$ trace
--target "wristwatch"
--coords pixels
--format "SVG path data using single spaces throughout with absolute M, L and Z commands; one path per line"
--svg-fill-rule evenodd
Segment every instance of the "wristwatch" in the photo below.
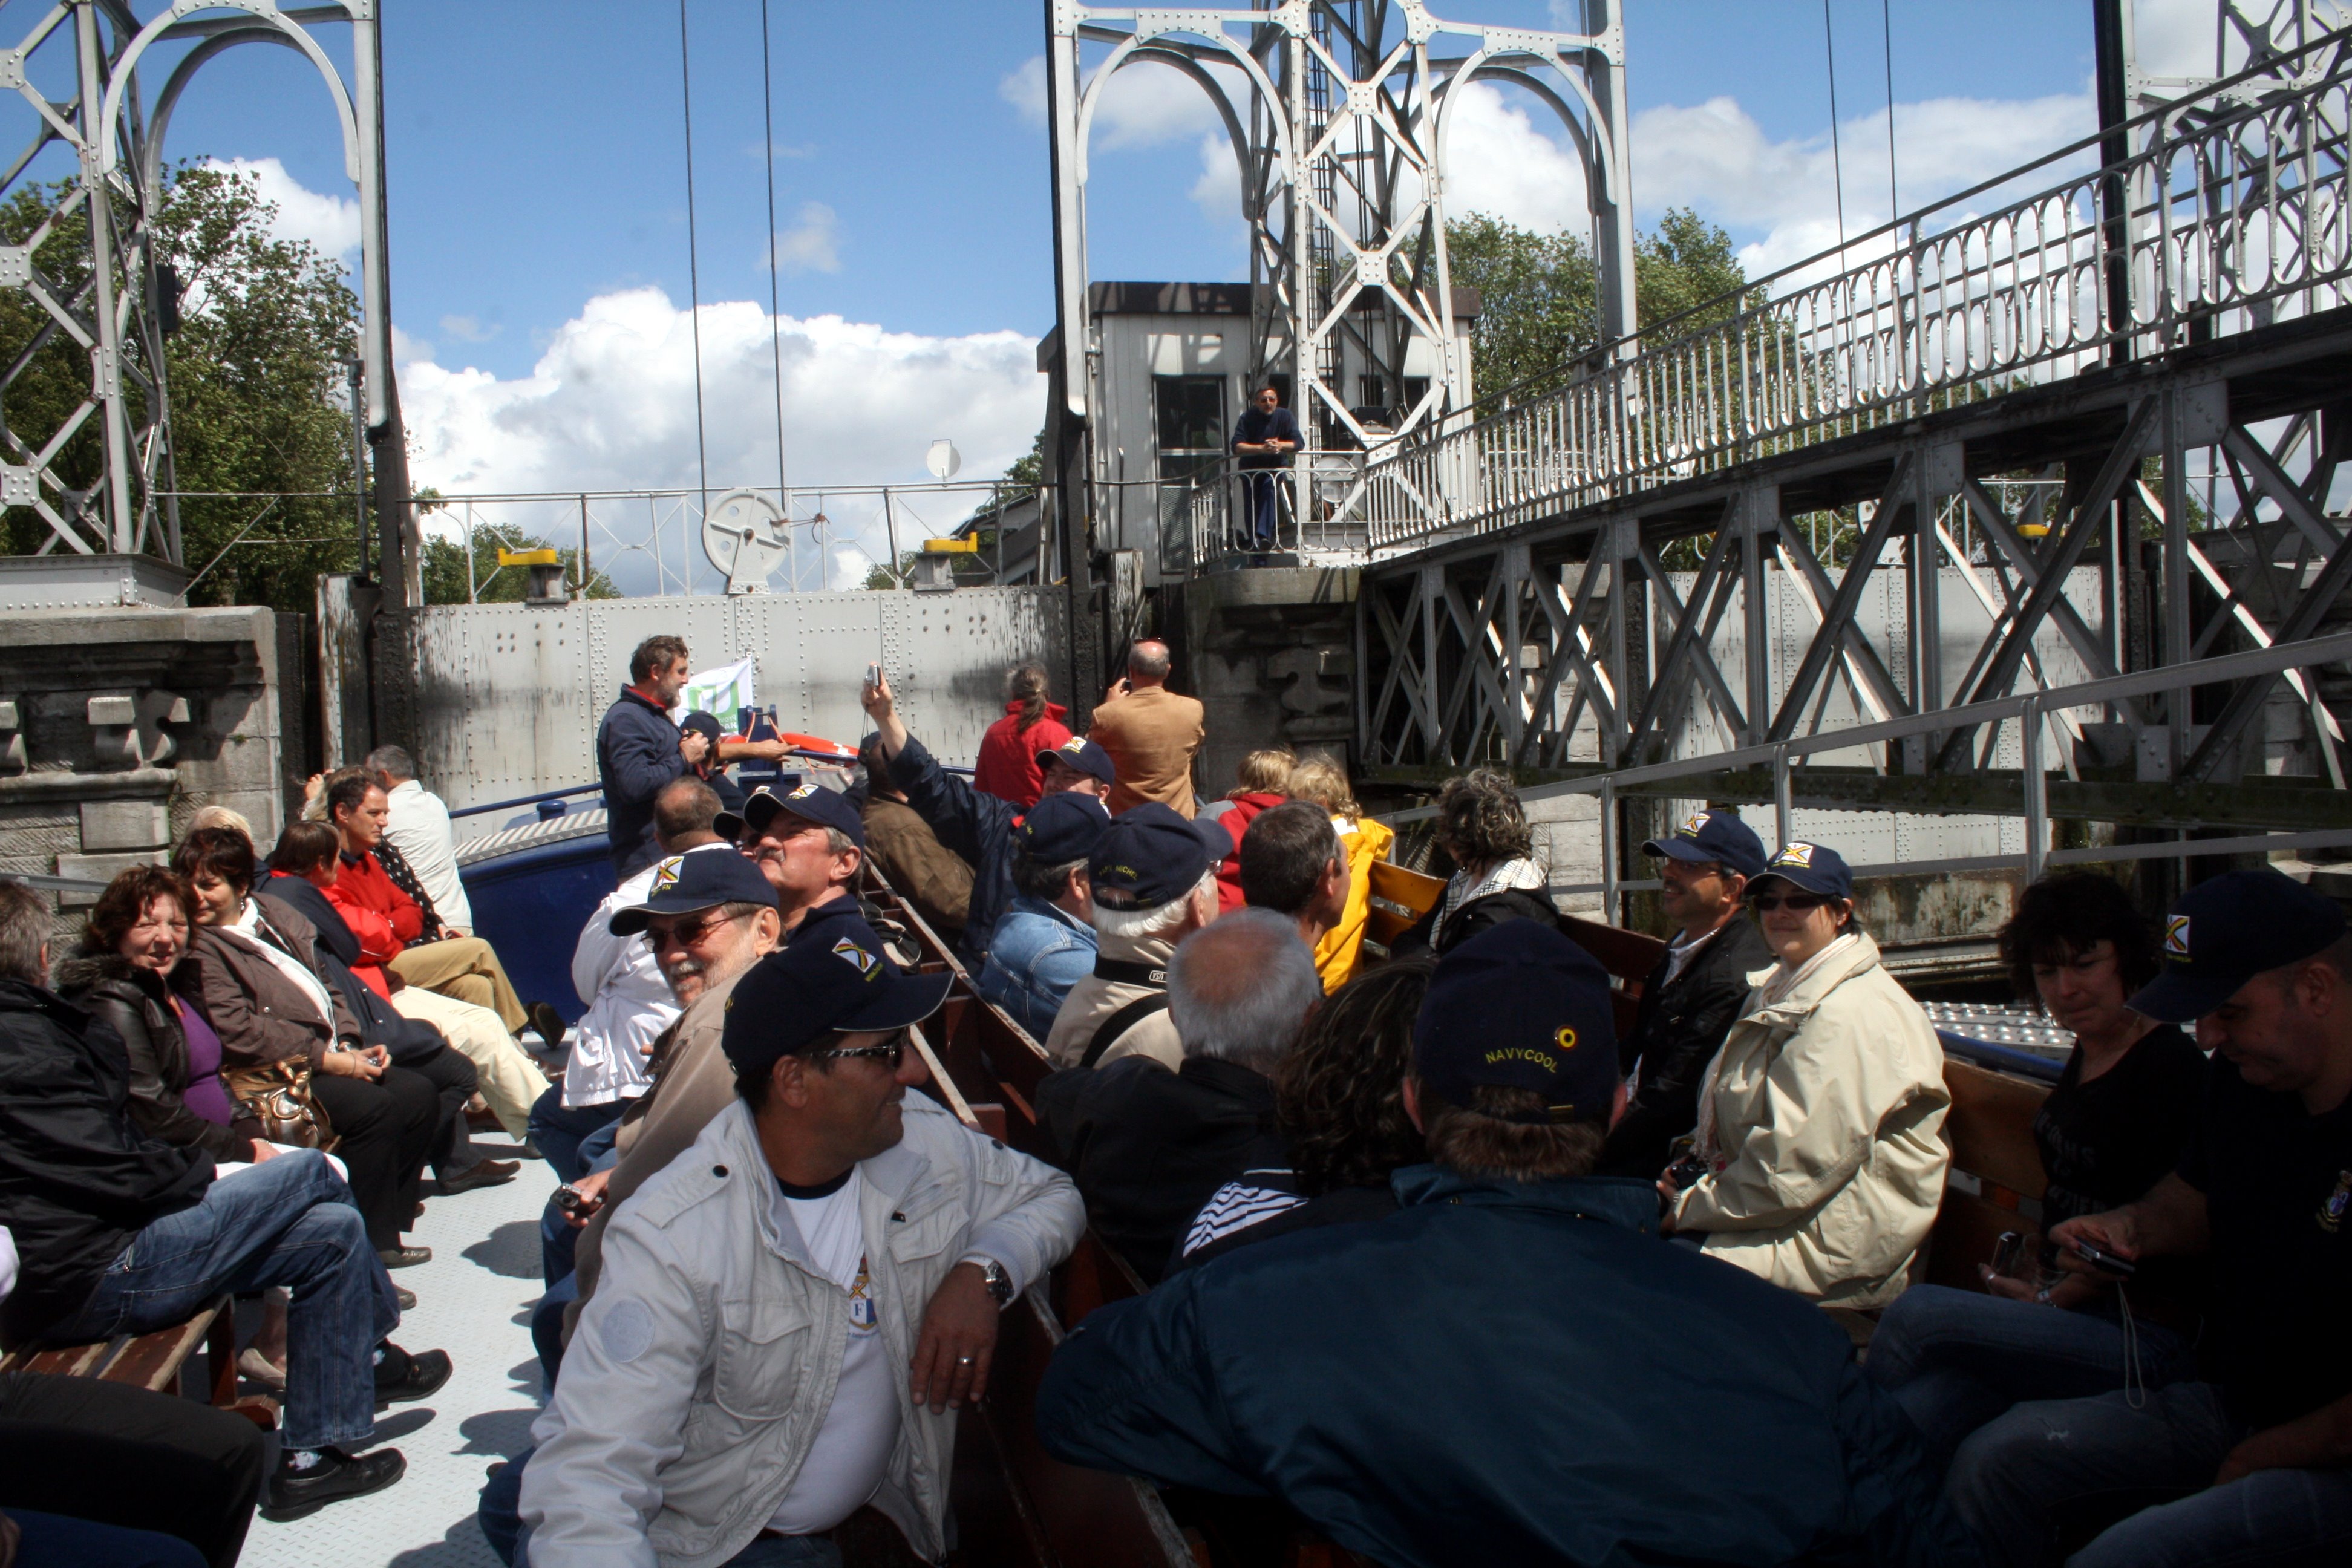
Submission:
M 1015 1294 L 1013 1279 L 1003 1265 L 994 1259 L 976 1256 L 967 1260 L 979 1264 L 982 1268 L 984 1283 L 992 1300 L 1001 1310 L 1011 1303 Z

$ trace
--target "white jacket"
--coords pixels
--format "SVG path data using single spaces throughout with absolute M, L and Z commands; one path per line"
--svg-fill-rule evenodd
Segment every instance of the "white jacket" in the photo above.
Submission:
M 1768 1005 L 1756 990 L 1709 1068 L 1701 1116 L 1711 1172 L 1680 1194 L 1675 1228 L 1707 1233 L 1704 1251 L 1824 1305 L 1856 1308 L 1883 1305 L 1899 1294 L 1937 1213 L 1949 1157 L 1938 1131 L 1949 1104 L 1941 1047 L 1923 1011 L 1882 966 L 1872 939 L 1858 933 L 1851 944 L 1830 953 L 1781 1000 Z M 1748 976 L 1759 987 L 1773 974 L 1768 970 Z
M 532 1427 L 537 1445 L 520 1494 L 533 1568 L 704 1568 L 727 1562 L 763 1529 L 799 1471 L 833 1398 L 848 1334 L 848 1294 L 810 1262 L 798 1235 L 776 1227 L 774 1185 L 748 1108 L 738 1100 L 615 1213 L 603 1237 L 603 1278 L 579 1319 L 551 1403 Z M 861 1219 L 881 1329 L 895 1365 L 901 1432 L 874 1502 L 927 1561 L 941 1556 L 956 1416 L 913 1405 L 907 1374 L 922 1314 L 945 1275 L 971 1252 L 996 1258 L 1024 1290 L 1069 1253 L 1085 1226 L 1084 1207 L 1068 1176 L 968 1130 L 919 1090 L 905 1096 L 902 1142 L 862 1164 Z
M 577 940 L 571 971 L 574 991 L 588 1009 L 576 1024 L 562 1087 L 562 1103 L 567 1110 L 638 1097 L 648 1088 L 650 1054 L 655 1041 L 683 1012 L 656 963 L 649 941 L 642 932 L 620 937 L 608 929 L 614 912 L 646 901 L 658 869 L 675 858 L 666 856 L 623 880 L 586 921 Z M 711 849 L 735 853 L 732 845 L 718 842 L 685 851 L 687 855 Z

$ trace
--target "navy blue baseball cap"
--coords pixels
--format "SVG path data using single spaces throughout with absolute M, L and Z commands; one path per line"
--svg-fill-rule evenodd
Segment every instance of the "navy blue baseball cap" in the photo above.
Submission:
M 616 910 L 608 921 L 608 929 L 614 935 L 630 935 L 646 931 L 652 915 L 683 914 L 735 902 L 774 904 L 775 890 L 754 863 L 741 855 L 715 848 L 708 852 L 693 851 L 657 861 L 648 893 L 644 901 Z
M 1758 874 L 1750 878 L 1749 893 L 1754 894 L 1762 881 L 1775 878 L 1786 880 L 1802 891 L 1840 899 L 1852 898 L 1853 879 L 1849 866 L 1835 850 L 1817 843 L 1792 840 L 1775 853 Z
M 1691 814 L 1664 838 L 1646 841 L 1642 847 L 1643 853 L 1696 863 L 1715 863 L 1734 873 L 1752 879 L 1763 870 L 1767 856 L 1760 838 L 1735 812 L 1709 809 Z
M 1057 747 L 1039 750 L 1034 756 L 1042 773 L 1050 762 L 1059 762 L 1110 785 L 1117 784 L 1115 765 L 1109 752 L 1100 745 L 1082 736 L 1073 736 Z
M 1231 833 L 1214 822 L 1190 820 L 1159 802 L 1144 802 L 1114 817 L 1089 858 L 1089 878 L 1096 902 L 1119 911 L 1154 909 L 1184 896 L 1215 866 L 1234 851 Z
M 951 975 L 905 973 L 890 959 L 879 937 L 863 919 L 850 918 L 829 921 L 825 939 L 789 945 L 764 956 L 741 976 L 725 1002 L 721 1047 L 738 1074 L 764 1072 L 781 1057 L 803 1050 L 833 1032 L 855 1033 L 895 1030 L 921 1021 L 940 1007 L 951 983 Z
M 2258 973 L 2308 959 L 2333 945 L 2347 929 L 2344 912 L 2334 900 L 2272 868 L 2226 872 L 2188 889 L 2166 918 L 2161 943 L 2162 967 L 2157 978 L 2127 1000 L 2130 1009 L 2164 1023 L 2188 1024 L 2217 1010 Z
M 812 782 L 803 784 L 781 795 L 762 786 L 748 795 L 741 816 L 752 836 L 764 832 L 780 811 L 842 832 L 862 851 L 866 847 L 865 826 L 857 808 L 843 794 Z
M 681 732 L 699 733 L 709 742 L 711 751 L 708 755 L 715 761 L 716 752 L 723 734 L 722 726 L 715 715 L 704 710 L 695 710 L 688 713 L 679 721 L 678 727 Z
M 1412 1070 L 1426 1089 L 1453 1107 L 1474 1110 L 1473 1091 L 1481 1087 L 1524 1089 L 1542 1095 L 1548 1111 L 1511 1114 L 1502 1119 L 1539 1125 L 1575 1121 L 1606 1121 L 1612 1111 L 1620 1075 L 1609 974 L 1591 954 L 1543 921 L 1516 919 L 1492 927 L 1439 960 L 1413 1027 Z
M 1059 866 L 1089 858 L 1113 821 L 1102 800 L 1088 795 L 1066 791 L 1042 797 L 1012 832 L 1012 839 L 1019 852 L 1039 866 Z

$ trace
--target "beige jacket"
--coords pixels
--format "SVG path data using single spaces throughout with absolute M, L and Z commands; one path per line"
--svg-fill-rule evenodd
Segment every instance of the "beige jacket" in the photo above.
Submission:
M 1118 779 L 1106 803 L 1114 816 L 1147 799 L 1162 803 L 1189 818 L 1196 809 L 1191 773 L 1192 763 L 1204 737 L 1204 710 L 1201 701 L 1167 691 L 1164 687 L 1146 687 L 1094 709 L 1087 737 L 1111 754 Z
M 1949 1157 L 1938 1131 L 1949 1104 L 1940 1045 L 1922 1010 L 1885 970 L 1872 939 L 1858 933 L 1775 1004 L 1757 989 L 1710 1067 L 1702 1113 L 1702 1151 L 1715 1168 L 1682 1194 L 1674 1219 L 1677 1230 L 1706 1232 L 1705 1252 L 1824 1305 L 1854 1308 L 1880 1306 L 1898 1296 L 1937 1212 Z M 1759 988 L 1772 975 L 1769 969 L 1748 976 Z
M 1057 1068 L 1078 1066 L 1099 1026 L 1130 1003 L 1164 987 L 1164 976 L 1174 945 L 1162 940 L 1120 941 L 1104 938 L 1098 946 L 1098 957 L 1145 964 L 1163 974 L 1162 986 L 1111 980 L 1090 973 L 1070 987 L 1045 1043 L 1046 1053 Z M 1096 1060 L 1098 1067 L 1129 1055 L 1147 1055 L 1174 1071 L 1181 1067 L 1184 1052 L 1169 1011 L 1163 1007 L 1129 1027 Z

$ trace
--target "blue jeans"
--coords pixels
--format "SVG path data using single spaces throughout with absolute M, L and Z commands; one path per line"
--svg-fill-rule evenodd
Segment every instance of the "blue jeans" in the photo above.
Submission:
M 551 1198 L 543 1209 L 541 1225 L 543 1281 L 551 1287 L 572 1274 L 580 1227 L 573 1226 Z M 579 1174 L 568 1179 L 566 1183 L 616 1164 L 618 1156 L 614 1146 L 618 1127 L 617 1121 L 583 1139 L 578 1150 Z
M 1889 1391 L 1919 1429 L 1939 1470 L 1969 1435 L 2021 1401 L 2084 1398 L 2126 1387 L 2125 1342 L 2119 1320 L 2095 1311 L 2071 1310 L 1951 1288 L 1922 1284 L 1906 1290 L 1886 1310 L 1870 1344 L 1864 1368 L 1873 1381 Z M 2171 1331 L 2137 1321 L 2141 1381 L 2150 1389 L 2194 1375 L 2194 1360 L 2187 1342 Z
M 4 1510 L 22 1531 L 16 1562 L 16 1568 L 205 1568 L 205 1559 L 194 1546 L 178 1537 L 37 1511 L 11 1509 Z
M 542 1094 L 531 1108 L 528 1121 L 529 1136 L 554 1171 L 560 1182 L 570 1183 L 586 1172 L 579 1152 L 583 1142 L 597 1131 L 616 1122 L 631 1102 L 624 1100 L 569 1109 L 562 1104 L 562 1085 L 554 1085 Z
M 2267 1470 L 2217 1488 L 2211 1484 L 2221 1462 L 2251 1429 L 2229 1415 L 2215 1384 L 2185 1381 L 2150 1393 L 2137 1411 L 2124 1394 L 2020 1405 L 1978 1431 L 1962 1445 L 1947 1479 L 1946 1499 L 1978 1535 L 1990 1564 L 2031 1568 L 2045 1560 L 2062 1522 L 2127 1514 L 2067 1559 L 2068 1568 L 2189 1568 L 2224 1563 L 2232 1568 L 2315 1568 L 2352 1559 L 2352 1470 Z
M 181 1322 L 221 1292 L 252 1292 L 275 1285 L 290 1289 L 282 1441 L 289 1449 L 357 1446 L 373 1435 L 373 1349 L 400 1321 L 396 1299 L 348 1188 L 320 1153 L 304 1151 L 279 1156 L 211 1185 L 200 1204 L 153 1221 L 136 1235 L 103 1276 L 79 1314 L 50 1331 L 55 1343 L 86 1342 L 122 1332 L 145 1334 Z

